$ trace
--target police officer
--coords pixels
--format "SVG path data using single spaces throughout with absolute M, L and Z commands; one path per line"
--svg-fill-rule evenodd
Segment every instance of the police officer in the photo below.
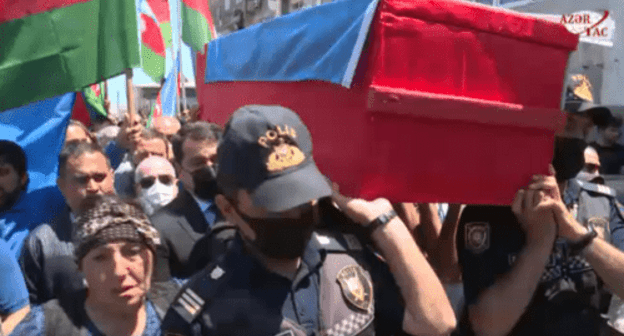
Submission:
M 469 206 L 464 210 L 458 231 L 458 251 L 464 279 L 464 284 L 468 309 L 464 321 L 469 333 L 503 335 L 599 335 L 603 323 L 600 315 L 602 281 L 617 294 L 624 292 L 624 260 L 623 219 L 611 197 L 592 184 L 583 181 L 581 194 L 585 193 L 587 197 L 577 199 L 577 216 L 569 211 L 576 206 L 564 204 L 555 176 L 536 176 L 527 189 L 519 191 L 511 207 Z M 600 237 L 593 228 L 597 220 L 606 221 L 605 213 L 596 212 L 604 197 L 607 201 L 612 245 Z
M 291 110 L 278 106 L 249 105 L 235 111 L 226 128 L 218 150 L 219 170 L 217 179 L 221 194 L 214 199 L 225 218 L 238 227 L 239 232 L 231 242 L 229 251 L 190 280 L 180 292 L 163 321 L 163 334 L 174 335 L 347 335 L 448 334 L 455 326 L 454 314 L 440 282 L 387 200 L 379 199 L 371 202 L 335 195 L 327 202 L 333 192 L 314 163 L 310 133 L 296 114 Z M 353 234 L 316 229 L 326 217 L 319 207 L 320 203 L 333 205 L 331 201 L 341 209 L 345 221 L 366 229 L 378 253 L 374 253 Z

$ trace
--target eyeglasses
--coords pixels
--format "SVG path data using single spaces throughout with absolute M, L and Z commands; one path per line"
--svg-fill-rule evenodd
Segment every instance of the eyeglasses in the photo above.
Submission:
M 153 176 L 147 176 L 140 179 L 139 183 L 143 189 L 147 189 L 151 187 L 155 182 L 157 177 Z M 158 175 L 158 180 L 163 184 L 169 186 L 173 184 L 173 180 L 174 180 L 173 176 L 169 175 Z
M 88 175 L 80 175 L 74 176 L 74 180 L 81 185 L 87 185 L 92 178 L 96 183 L 100 183 L 106 179 L 108 174 L 104 173 L 94 173 L 96 174 Z

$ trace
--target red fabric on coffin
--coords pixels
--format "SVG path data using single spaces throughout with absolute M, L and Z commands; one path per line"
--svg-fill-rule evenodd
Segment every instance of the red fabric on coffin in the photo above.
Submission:
M 401 200 L 408 194 L 411 199 L 438 202 L 448 202 L 490 204 L 509 204 L 518 188 L 527 184 L 533 174 L 540 173 L 546 174 L 553 151 L 552 134 L 564 124 L 563 114 L 557 110 L 542 108 L 528 108 L 521 105 L 388 88 L 372 87 L 369 97 L 370 118 L 367 125 L 368 143 L 368 172 L 364 175 L 360 195 L 370 199 L 383 194 L 390 199 Z M 414 106 L 427 108 L 414 110 Z
M 518 188 L 527 184 L 532 174 L 545 173 L 552 156 L 554 134 L 564 121 L 564 115 L 558 111 L 568 53 L 576 47 L 577 38 L 558 25 L 540 21 L 523 15 L 458 1 L 436 1 L 382 0 L 373 24 L 367 47 L 361 57 L 351 89 L 316 81 L 279 83 L 265 82 L 238 82 L 203 84 L 201 93 L 202 118 L 224 124 L 235 109 L 246 104 L 281 104 L 299 113 L 312 132 L 315 159 L 322 172 L 339 184 L 342 193 L 369 198 L 387 197 L 393 201 L 445 202 L 508 204 Z

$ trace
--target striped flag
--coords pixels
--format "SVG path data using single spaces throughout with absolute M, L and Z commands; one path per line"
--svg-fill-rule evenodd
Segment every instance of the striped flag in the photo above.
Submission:
M 162 114 L 166 116 L 175 116 L 177 111 L 178 99 L 177 100 L 178 95 L 176 91 L 178 90 L 178 74 L 180 70 L 180 53 L 178 53 L 177 58 L 174 63 L 174 65 L 170 71 L 167 76 L 164 84 L 161 90 L 162 98 Z
M 147 0 L 147 3 L 151 9 L 160 27 L 161 33 L 163 37 L 165 43 L 165 47 L 167 48 L 172 46 L 172 32 L 171 19 L 169 5 L 168 0 Z
M 102 120 L 107 118 L 108 114 L 104 106 L 105 100 L 104 86 L 100 83 L 96 83 L 89 86 L 85 88 L 82 92 L 87 109 L 88 109 L 91 120 Z
M 155 15 L 149 5 L 147 0 L 140 1 L 140 11 L 139 15 L 140 19 L 142 67 L 146 74 L 151 77 L 154 81 L 159 82 L 164 77 L 165 69 L 165 63 L 166 55 L 165 44 L 161 30 L 159 26 Z
M 182 40 L 187 44 L 195 51 L 204 51 L 204 45 L 216 37 L 216 32 L 209 6 L 208 0 L 181 0 L 182 32 Z
M 0 102 L 0 111 L 9 109 L 69 92 L 81 91 L 85 86 L 122 73 L 126 69 L 139 65 L 139 49 L 137 35 L 136 9 L 134 1 L 120 0 L 58 0 L 36 1 L 0 1 L 0 91 L 2 95 Z
M 147 127 L 150 127 L 153 122 L 153 120 L 163 115 L 162 110 L 162 105 L 161 98 L 162 88 L 158 92 L 156 100 L 153 106 L 152 107 L 150 114 L 147 121 Z

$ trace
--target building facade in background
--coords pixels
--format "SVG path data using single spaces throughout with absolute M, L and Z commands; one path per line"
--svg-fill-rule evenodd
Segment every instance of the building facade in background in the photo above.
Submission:
M 622 30 L 624 26 L 624 0 L 586 0 L 580 1 L 556 0 L 476 0 L 472 2 L 495 6 L 530 14 L 549 14 L 560 15 L 569 14 L 581 11 L 588 11 L 600 13 L 608 12 L 608 17 L 615 22 L 615 30 L 613 40 L 613 46 L 609 47 L 580 41 L 577 51 L 571 54 L 568 66 L 568 73 L 579 73 L 588 75 L 594 89 L 594 98 L 597 103 L 611 107 L 620 113 L 624 104 L 624 34 Z

